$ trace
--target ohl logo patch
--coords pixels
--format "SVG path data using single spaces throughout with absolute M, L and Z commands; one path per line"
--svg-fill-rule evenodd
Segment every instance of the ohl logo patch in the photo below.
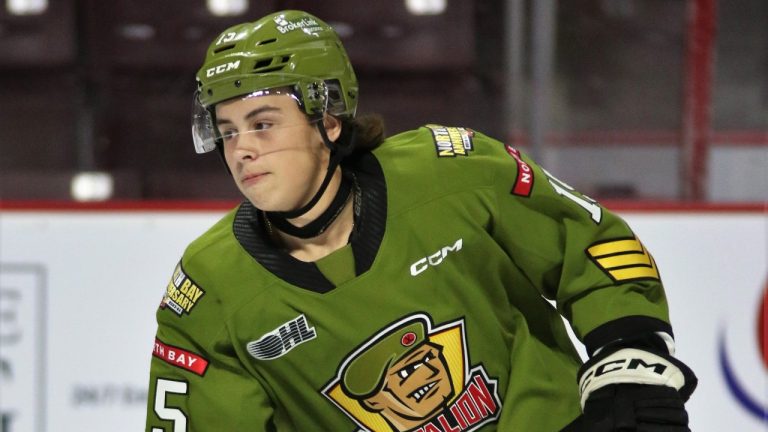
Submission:
M 737 377 L 737 371 L 730 361 L 727 351 L 724 331 L 719 340 L 719 357 L 720 367 L 727 386 L 732 395 L 745 410 L 768 425 L 768 407 L 765 406 L 751 394 L 747 390 L 744 382 Z M 768 284 L 767 281 L 764 290 L 763 297 L 757 319 L 757 340 L 763 365 L 768 369 Z
M 337 374 L 323 389 L 322 393 L 358 425 L 360 432 L 457 432 L 474 431 L 484 425 L 497 420 L 502 406 L 498 395 L 497 380 L 489 377 L 482 364 L 470 367 L 463 319 L 432 327 L 432 319 L 427 314 L 415 314 L 406 317 L 379 331 L 346 357 L 339 368 Z

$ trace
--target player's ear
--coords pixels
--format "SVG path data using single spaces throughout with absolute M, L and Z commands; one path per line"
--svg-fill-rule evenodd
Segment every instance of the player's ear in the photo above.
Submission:
M 323 125 L 326 131 L 328 137 L 330 141 L 335 142 L 339 137 L 341 133 L 342 125 L 341 121 L 337 118 L 333 116 L 326 113 L 323 119 Z

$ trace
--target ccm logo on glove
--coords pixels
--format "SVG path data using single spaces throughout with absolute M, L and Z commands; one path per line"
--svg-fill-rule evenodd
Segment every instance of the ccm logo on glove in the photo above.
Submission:
M 582 396 L 581 401 L 582 409 L 590 393 L 607 385 L 621 383 L 660 385 L 672 387 L 679 391 L 685 384 L 685 375 L 681 369 L 668 359 L 644 350 L 626 348 L 615 352 L 601 359 L 593 365 L 588 366 L 581 375 L 579 381 L 579 387 Z

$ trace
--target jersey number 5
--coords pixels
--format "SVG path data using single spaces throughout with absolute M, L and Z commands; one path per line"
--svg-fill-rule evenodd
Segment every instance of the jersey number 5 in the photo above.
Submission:
M 159 378 L 156 383 L 154 405 L 154 410 L 159 419 L 173 421 L 173 428 L 171 432 L 187 432 L 187 417 L 180 409 L 166 406 L 166 397 L 168 393 L 187 395 L 188 383 L 181 381 L 177 381 Z M 165 432 L 164 429 L 153 427 L 151 432 Z
M 557 193 L 562 196 L 571 200 L 586 210 L 590 215 L 592 220 L 597 224 L 599 224 L 602 218 L 602 208 L 597 203 L 597 202 L 584 195 L 580 196 L 575 193 L 575 189 L 564 182 L 558 179 L 551 174 L 547 170 L 543 169 L 544 173 L 547 175 L 549 182 Z

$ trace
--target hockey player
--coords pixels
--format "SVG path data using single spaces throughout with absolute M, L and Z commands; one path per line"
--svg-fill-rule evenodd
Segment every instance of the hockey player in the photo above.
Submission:
M 379 431 L 457 432 L 468 431 L 688 431 L 685 404 L 697 383 L 692 371 L 673 356 L 674 345 L 665 296 L 656 263 L 638 238 L 620 218 L 553 176 L 516 149 L 468 128 L 429 125 L 385 139 L 377 118 L 356 118 L 359 85 L 337 34 L 321 19 L 300 11 L 285 11 L 225 30 L 210 46 L 198 76 L 192 132 L 197 153 L 219 152 L 246 200 L 188 246 L 168 283 L 157 315 L 158 327 L 152 356 L 146 431 Z M 583 365 L 560 318 L 566 317 L 591 357 Z

